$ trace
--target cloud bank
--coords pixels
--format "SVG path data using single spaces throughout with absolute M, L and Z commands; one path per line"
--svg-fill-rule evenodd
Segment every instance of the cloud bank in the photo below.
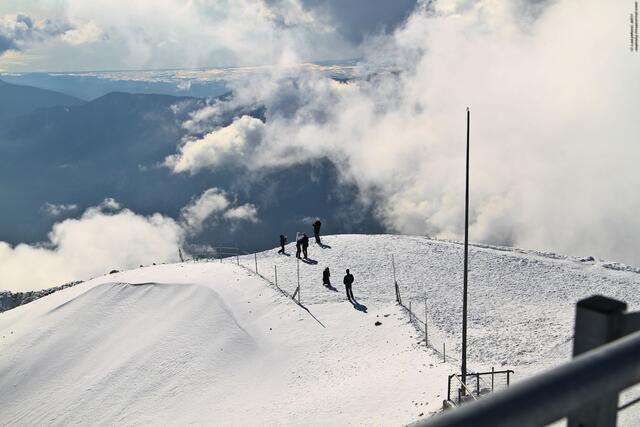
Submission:
M 33 290 L 56 286 L 69 281 L 86 279 L 106 273 L 112 269 L 127 269 L 154 262 L 176 261 L 178 257 L 178 248 L 184 238 L 184 231 L 178 222 L 159 213 L 148 216 L 139 215 L 127 209 L 122 209 L 111 199 L 96 207 L 89 208 L 78 218 L 66 219 L 55 224 L 48 236 L 48 241 L 39 245 L 20 244 L 14 247 L 4 242 L 0 242 L 0 268 L 2 272 L 0 289 L 15 291 Z
M 31 57 L 23 58 L 28 69 L 42 69 L 47 71 L 117 69 L 145 69 L 247 66 L 290 63 L 293 57 L 307 61 L 346 59 L 362 56 L 361 43 L 368 38 L 387 33 L 398 27 L 416 6 L 416 0 L 361 0 L 339 1 L 293 0 L 202 0 L 194 1 L 172 0 L 137 0 L 133 2 L 125 0 L 60 0 L 53 3 L 42 0 L 33 0 L 33 5 L 25 4 L 20 7 L 51 15 L 74 24 L 62 33 L 55 34 L 62 43 L 48 44 Z
M 173 171 L 194 173 L 232 159 L 250 171 L 288 166 L 326 157 L 338 164 L 343 179 L 357 184 L 365 201 L 375 202 L 380 216 L 390 231 L 459 239 L 463 231 L 465 108 L 471 107 L 471 238 L 477 241 L 599 256 L 640 265 L 635 243 L 640 236 L 636 212 L 640 206 L 640 195 L 635 188 L 640 176 L 635 164 L 640 148 L 633 140 L 640 130 L 637 112 L 640 108 L 640 64 L 631 56 L 620 30 L 626 7 L 594 1 L 580 2 L 569 0 L 538 4 L 489 0 L 476 2 L 443 1 L 419 8 L 390 36 L 370 40 L 366 62 L 369 71 L 357 80 L 341 84 L 315 72 L 286 69 L 234 83 L 234 98 L 210 105 L 206 114 L 191 118 L 204 130 L 203 122 L 240 107 L 265 106 L 265 122 L 245 115 L 228 126 L 217 127 L 211 122 L 207 133 L 184 144 L 166 163 Z M 257 132 L 245 132 L 250 124 Z
M 88 208 L 80 217 L 65 219 L 54 224 L 47 241 L 36 245 L 20 244 L 14 247 L 0 240 L 0 290 L 21 291 L 42 289 L 77 280 L 85 280 L 108 272 L 114 269 L 123 270 L 153 263 L 178 262 L 178 248 L 185 245 L 188 238 L 196 235 L 205 227 L 208 220 L 223 219 L 231 228 L 243 221 L 258 221 L 256 207 L 251 204 L 236 205 L 235 196 L 215 188 L 209 188 L 182 209 L 179 220 L 157 213 L 145 216 L 122 207 L 115 199 L 107 198 L 97 206 Z M 59 205 L 47 204 L 48 214 L 63 215 L 78 208 L 74 205 Z

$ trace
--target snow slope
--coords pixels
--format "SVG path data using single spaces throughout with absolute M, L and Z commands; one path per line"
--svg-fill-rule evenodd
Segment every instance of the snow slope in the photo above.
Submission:
M 570 358 L 576 301 L 594 294 L 601 294 L 627 302 L 630 311 L 640 310 L 640 270 L 622 265 L 585 258 L 574 258 L 548 253 L 511 248 L 471 245 L 469 251 L 469 275 L 468 352 L 472 369 L 483 370 L 503 366 L 516 369 L 516 374 L 527 375 Z M 424 237 L 385 235 L 341 235 L 323 237 L 323 243 L 331 247 L 323 249 L 312 243 L 309 248 L 309 257 L 315 264 L 300 263 L 303 302 L 314 304 L 343 299 L 341 283 L 345 268 L 350 268 L 355 277 L 354 294 L 373 305 L 391 304 L 396 300 L 393 282 L 392 253 L 395 259 L 396 274 L 405 306 L 410 302 L 419 319 L 424 319 L 424 299 L 426 293 L 430 340 L 438 351 L 445 341 L 448 353 L 456 359 L 460 353 L 463 246 L 458 242 L 435 240 Z M 295 259 L 295 245 L 291 244 L 286 247 L 290 257 L 280 255 L 274 250 L 257 254 L 258 270 L 270 277 L 274 277 L 273 266 L 277 266 L 280 286 L 292 293 L 298 280 Z M 342 292 L 328 295 L 320 285 L 323 268 L 330 267 L 334 284 Z M 254 256 L 241 257 L 242 264 L 253 268 Z
M 446 390 L 446 376 L 458 369 L 463 247 L 458 243 L 406 236 L 341 235 L 324 237 L 325 249 L 311 243 L 308 263 L 297 263 L 292 245 L 287 246 L 289 256 L 277 255 L 277 249 L 239 258 L 207 263 L 187 263 L 147 267 L 97 278 L 0 314 L 0 425 L 154 424 L 235 425 L 256 421 L 269 425 L 396 425 L 410 423 L 439 409 Z M 640 308 L 640 275 L 636 269 L 586 258 L 581 259 L 518 249 L 474 246 L 470 247 L 469 308 L 469 350 L 471 370 L 505 366 L 516 371 L 515 380 L 569 359 L 575 302 L 596 292 L 626 301 L 632 311 Z M 407 313 L 395 303 L 391 254 L 405 305 L 411 304 L 418 318 L 424 318 L 424 299 L 426 295 L 431 349 L 425 349 L 422 335 L 409 323 Z M 277 267 L 278 287 L 288 294 L 295 290 L 299 270 L 303 308 L 296 305 L 272 285 L 249 271 L 257 260 L 258 272 L 273 283 Z M 354 293 L 360 304 L 353 306 L 345 301 L 342 277 L 348 267 L 355 276 Z M 321 285 L 322 270 L 329 265 L 335 290 Z M 443 363 L 440 351 L 444 341 L 450 363 Z
M 441 401 L 442 379 L 451 369 L 413 342 L 414 331 L 398 308 L 391 305 L 371 306 L 366 314 L 339 300 L 309 307 L 308 313 L 245 269 L 228 263 L 188 263 L 148 267 L 98 278 L 0 314 L 0 394 L 4 397 L 0 410 L 0 425 L 239 425 L 257 421 L 269 425 L 398 425 L 418 419 L 419 414 L 437 410 Z

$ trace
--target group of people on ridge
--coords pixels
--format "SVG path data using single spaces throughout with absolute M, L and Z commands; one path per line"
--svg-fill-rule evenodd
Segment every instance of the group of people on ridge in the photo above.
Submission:
M 308 259 L 309 236 L 305 233 L 296 232 L 296 257 L 300 258 L 301 252 L 304 259 Z M 314 230 L 314 234 L 315 240 L 318 245 L 322 245 L 320 238 L 320 232 L 321 224 L 320 220 L 316 220 L 312 225 Z M 285 254 L 285 245 L 287 241 L 287 237 L 281 233 L 280 238 L 280 243 L 281 249 L 277 252 L 280 254 Z
M 300 258 L 301 252 L 304 259 L 308 259 L 309 236 L 305 233 L 296 232 L 296 257 Z M 355 298 L 352 291 L 352 285 L 354 281 L 354 276 L 350 273 L 349 269 L 346 269 L 346 274 L 344 277 L 343 282 L 348 300 L 355 304 Z M 312 225 L 313 227 L 315 240 L 318 245 L 322 246 L 320 236 L 321 222 L 317 219 Z M 331 276 L 329 267 L 326 267 L 323 271 L 323 286 L 331 288 L 330 276 Z M 287 237 L 281 233 L 280 238 L 280 247 L 279 254 L 285 254 L 285 245 L 287 241 Z

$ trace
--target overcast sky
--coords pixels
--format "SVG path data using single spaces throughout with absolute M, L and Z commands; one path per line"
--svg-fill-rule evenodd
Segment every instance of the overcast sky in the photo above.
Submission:
M 416 0 L 348 0 L 151 0 L 1 0 L 0 5 L 0 71 L 74 71 L 213 67 L 276 64 L 289 61 L 312 61 L 349 59 L 362 56 L 362 41 L 393 31 L 416 8 Z

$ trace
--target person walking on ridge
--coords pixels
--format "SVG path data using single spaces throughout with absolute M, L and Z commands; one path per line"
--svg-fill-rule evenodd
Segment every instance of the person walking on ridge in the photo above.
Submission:
M 284 254 L 285 252 L 285 244 L 287 240 L 287 238 L 286 236 L 281 234 L 280 237 L 280 243 L 281 249 L 277 252 L 280 254 Z
M 319 219 L 317 219 L 312 225 L 314 230 L 314 234 L 315 240 L 318 245 L 322 245 L 320 238 L 320 233 L 321 223 Z
M 307 233 L 303 233 L 303 237 L 301 240 L 302 250 L 304 259 L 308 259 L 308 255 L 307 251 L 309 243 L 309 237 L 305 234 Z
M 326 287 L 331 287 L 330 278 L 330 272 L 329 267 L 326 267 L 323 271 L 323 285 Z
M 354 281 L 354 276 L 350 273 L 349 269 L 346 269 L 346 275 L 344 276 L 343 283 L 344 283 L 347 296 L 348 300 L 352 303 L 355 303 L 355 299 L 353 295 L 352 289 L 352 285 Z
M 300 258 L 300 256 L 302 248 L 302 241 L 304 237 L 301 233 L 297 232 L 296 235 L 296 257 L 299 258 Z

